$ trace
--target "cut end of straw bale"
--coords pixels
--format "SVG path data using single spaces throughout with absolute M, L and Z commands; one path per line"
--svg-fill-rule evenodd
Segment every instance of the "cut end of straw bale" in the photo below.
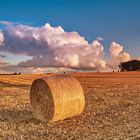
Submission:
M 81 86 L 78 80 L 72 76 L 68 75 L 54 75 L 52 76 L 46 77 L 35 80 L 32 84 L 30 93 L 30 97 L 32 109 L 35 116 L 38 119 L 45 122 L 54 122 L 59 120 L 63 120 L 67 118 L 79 115 L 83 111 L 85 103 L 85 101 L 83 91 Z

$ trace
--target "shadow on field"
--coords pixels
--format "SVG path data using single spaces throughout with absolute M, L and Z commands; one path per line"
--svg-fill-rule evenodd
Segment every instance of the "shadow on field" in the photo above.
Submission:
M 7 109 L 3 109 L 1 110 L 0 111 L 0 123 L 13 123 L 18 125 L 19 124 L 27 124 L 31 123 L 37 125 L 35 124 L 40 124 L 40 123 L 44 125 L 44 126 L 49 125 L 49 126 L 53 126 L 57 127 L 58 126 L 62 126 L 60 125 L 67 127 L 68 125 L 72 127 L 75 127 L 75 125 L 73 126 L 70 125 L 74 124 L 78 124 L 82 126 L 83 125 L 85 124 L 83 123 L 86 119 L 86 117 L 85 113 L 82 113 L 81 115 L 66 119 L 64 120 L 66 121 L 61 121 L 55 122 L 52 124 L 48 124 L 40 121 L 35 118 L 31 110 L 24 109 L 22 110 L 13 110 Z
M 25 109 L 21 110 L 13 110 L 7 109 L 3 109 L 1 110 L 0 111 L 0 123 L 5 122 L 11 122 L 16 123 L 14 122 L 19 123 L 39 123 L 39 121 L 35 119 L 35 117 L 33 115 L 32 111 L 30 110 Z
M 32 85 L 28 84 L 18 84 L 20 85 L 16 84 L 13 84 L 0 81 L 0 87 L 18 87 L 27 88 L 28 86 L 28 88 Z

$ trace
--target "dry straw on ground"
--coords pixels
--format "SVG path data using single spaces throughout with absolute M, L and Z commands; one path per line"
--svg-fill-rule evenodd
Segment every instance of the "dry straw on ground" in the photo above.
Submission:
M 67 118 L 81 114 L 84 108 L 85 102 L 83 91 L 81 86 L 78 80 L 75 78 L 69 75 L 53 75 L 55 76 L 51 76 L 43 78 L 38 79 L 33 82 L 31 87 L 30 96 L 31 103 L 32 109 L 36 118 L 42 121 L 49 122 L 54 122 L 59 120 L 63 120 Z

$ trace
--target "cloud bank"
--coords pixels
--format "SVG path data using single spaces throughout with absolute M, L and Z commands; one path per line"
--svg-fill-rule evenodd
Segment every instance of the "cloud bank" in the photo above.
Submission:
M 123 46 L 115 42 L 112 42 L 109 49 L 110 55 L 110 60 L 106 61 L 104 58 L 104 48 L 100 41 L 103 40 L 101 37 L 97 39 L 90 43 L 83 37 L 76 32 L 66 32 L 61 26 L 53 27 L 47 23 L 40 27 L 34 27 L 21 24 L 15 24 L 7 22 L 0 23 L 5 25 L 5 29 L 0 31 L 0 51 L 10 52 L 9 53 L 21 55 L 21 57 L 24 55 L 32 57 L 30 59 L 19 63 L 16 67 L 39 67 L 38 70 L 42 67 L 67 67 L 77 69 L 89 69 L 100 70 L 102 71 L 107 70 L 116 69 L 119 63 L 125 61 L 130 60 L 130 55 L 126 52 L 123 51 Z
M 128 54 L 128 53 L 123 51 L 123 46 L 122 46 L 119 44 L 115 42 L 112 42 L 109 49 L 111 59 L 110 57 L 110 61 L 109 64 L 108 64 L 110 68 L 115 69 L 117 69 L 118 65 L 118 63 L 119 65 L 121 61 L 122 62 L 129 61 L 131 58 L 130 54 Z
M 4 41 L 4 38 L 3 33 L 4 32 L 0 31 L 0 46 L 2 46 Z

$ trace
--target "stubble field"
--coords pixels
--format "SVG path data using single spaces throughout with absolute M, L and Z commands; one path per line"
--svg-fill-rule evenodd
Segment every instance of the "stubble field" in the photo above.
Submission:
M 24 139 L 29 140 L 73 140 L 112 140 L 140 140 L 140 72 L 117 73 L 72 73 L 78 79 L 81 84 L 83 88 L 86 101 L 84 112 L 79 116 L 71 118 L 51 124 L 42 123 L 34 118 L 31 109 L 29 95 L 30 87 L 33 80 L 40 77 L 50 76 L 46 74 L 42 75 L 0 75 L 0 140 L 20 140 Z

